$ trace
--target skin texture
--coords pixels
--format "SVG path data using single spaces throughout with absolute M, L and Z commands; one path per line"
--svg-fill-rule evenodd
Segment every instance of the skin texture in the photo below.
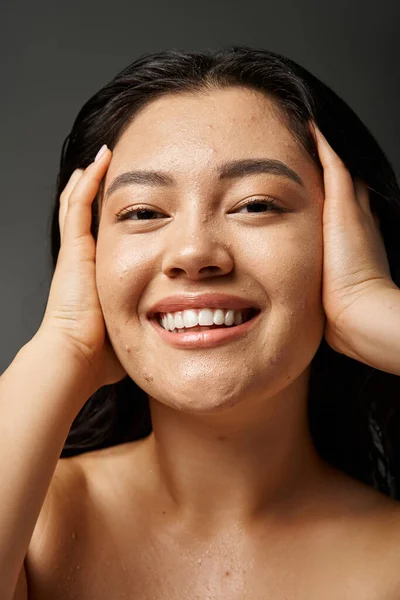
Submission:
M 168 172 L 178 181 L 174 187 L 151 187 L 137 184 L 118 189 L 102 204 L 96 256 L 96 274 L 99 297 L 111 342 L 125 370 L 150 397 L 154 431 L 148 446 L 158 466 L 163 489 L 188 515 L 199 516 L 211 526 L 215 519 L 245 520 L 305 480 L 310 471 L 319 476 L 320 465 L 309 439 L 305 414 L 310 363 L 323 336 L 324 320 L 321 298 L 323 184 L 320 172 L 286 127 L 273 101 L 257 92 L 234 88 L 201 95 L 183 94 L 157 99 L 136 116 L 116 145 L 105 180 L 105 193 L 115 177 L 130 169 L 157 169 Z M 258 324 L 245 337 L 211 349 L 183 351 L 162 343 L 145 316 L 153 303 L 173 293 L 215 291 L 243 295 L 263 307 Z M 256 174 L 228 181 L 217 181 L 216 166 L 227 160 L 268 157 L 281 160 L 301 176 L 305 187 L 273 174 Z M 243 206 L 245 199 L 273 197 L 289 212 L 250 214 Z M 115 214 L 129 206 L 145 205 L 168 219 L 115 221 Z
M 108 597 L 177 600 L 182 598 L 308 600 L 398 599 L 399 514 L 398 503 L 323 463 L 313 447 L 306 422 L 309 366 L 320 344 L 326 322 L 321 296 L 324 190 L 321 173 L 290 133 L 274 103 L 257 92 L 235 88 L 199 95 L 182 94 L 155 100 L 135 117 L 116 145 L 105 178 L 105 195 L 115 177 L 131 169 L 157 169 L 168 172 L 178 183 L 169 187 L 128 186 L 115 191 L 102 205 L 96 252 L 96 283 L 109 338 L 123 368 L 149 396 L 154 433 L 142 440 L 60 460 L 31 544 L 28 560 L 30 599 L 101 600 Z M 244 337 L 213 348 L 181 350 L 162 342 L 145 317 L 153 303 L 171 294 L 207 291 L 240 294 L 263 307 L 256 325 Z M 221 162 L 246 158 L 272 158 L 282 160 L 302 178 L 304 187 L 276 175 L 260 174 L 218 182 L 215 171 Z M 272 197 L 289 211 L 250 213 L 243 208 L 246 199 Z M 115 221 L 115 212 L 140 205 L 159 212 L 158 219 Z

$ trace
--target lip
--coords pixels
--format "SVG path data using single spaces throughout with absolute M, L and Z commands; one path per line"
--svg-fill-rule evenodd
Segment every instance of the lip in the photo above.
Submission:
M 162 340 L 171 345 L 177 348 L 187 349 L 191 348 L 195 349 L 200 348 L 212 348 L 234 340 L 249 332 L 260 316 L 261 312 L 257 312 L 251 319 L 239 325 L 219 329 L 191 332 L 190 329 L 181 333 L 173 333 L 163 328 L 158 321 L 156 317 L 149 319 L 150 323 Z
M 151 307 L 147 313 L 147 317 L 150 321 L 157 313 L 164 313 L 181 311 L 196 308 L 215 308 L 239 310 L 247 308 L 253 308 L 261 312 L 261 308 L 258 303 L 243 297 L 219 293 L 209 293 L 199 294 L 182 294 L 167 297 L 157 302 Z

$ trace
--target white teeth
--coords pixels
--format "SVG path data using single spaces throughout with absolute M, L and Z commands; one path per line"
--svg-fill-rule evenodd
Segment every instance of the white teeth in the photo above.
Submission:
M 234 315 L 235 311 L 231 310 L 227 310 L 225 314 L 225 318 L 224 321 L 225 325 L 230 326 L 234 323 Z
M 170 313 L 167 314 L 168 324 L 168 329 L 172 331 L 175 327 L 174 318 L 172 314 Z
M 184 328 L 184 324 L 182 312 L 176 312 L 175 314 L 174 312 L 175 327 L 180 329 Z
M 224 324 L 224 320 L 225 314 L 224 316 L 224 311 L 220 309 L 218 309 L 214 311 L 214 316 L 213 318 L 214 324 L 219 325 L 220 325 Z
M 226 326 L 239 325 L 243 322 L 243 318 L 242 311 L 229 309 L 215 309 L 204 308 L 200 309 L 192 309 L 171 313 L 163 314 L 160 319 L 160 323 L 164 329 L 171 331 L 178 330 L 179 332 L 184 331 L 184 328 L 190 328 L 198 326 L 226 325 Z
M 214 322 L 213 317 L 213 310 L 209 309 L 204 308 L 206 309 L 201 309 L 198 314 L 198 324 L 201 325 L 205 326 L 209 326 L 213 325 Z
M 197 312 L 193 310 L 184 310 L 183 313 L 183 320 L 184 326 L 185 328 L 189 328 L 194 327 L 198 325 L 198 319 Z

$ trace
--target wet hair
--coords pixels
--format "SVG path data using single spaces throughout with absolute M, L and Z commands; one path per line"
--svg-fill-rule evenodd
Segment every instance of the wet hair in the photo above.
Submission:
M 121 135 L 141 109 L 159 97 L 182 93 L 205 93 L 218 89 L 237 87 L 260 91 L 277 104 L 286 125 L 317 166 L 321 168 L 316 146 L 308 126 L 310 119 L 315 122 L 353 176 L 362 179 L 368 186 L 372 211 L 379 219 L 393 281 L 400 287 L 400 191 L 393 168 L 373 136 L 352 109 L 330 88 L 294 61 L 268 50 L 243 45 L 215 50 L 191 51 L 173 49 L 142 55 L 89 99 L 80 111 L 63 145 L 51 224 L 51 248 L 53 274 L 60 246 L 58 219 L 59 197 L 74 169 L 88 167 L 103 142 L 113 150 Z M 321 457 L 337 468 L 393 497 L 399 497 L 400 456 L 399 415 L 400 378 L 373 368 L 334 351 L 323 338 L 311 363 L 308 404 L 309 425 L 314 444 Z M 147 437 L 153 431 L 147 395 L 128 375 L 121 382 L 101 387 L 87 401 L 73 422 L 61 455 L 66 457 Z M 96 241 L 99 222 L 98 201 L 93 201 L 91 233 Z

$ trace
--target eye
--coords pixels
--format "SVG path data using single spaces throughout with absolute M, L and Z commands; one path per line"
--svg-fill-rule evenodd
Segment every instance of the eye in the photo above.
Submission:
M 140 206 L 135 208 L 131 207 L 124 209 L 115 215 L 118 222 L 129 218 L 129 220 L 153 220 L 157 218 L 157 214 L 165 217 L 161 212 L 156 211 L 144 206 Z
M 239 211 L 243 209 L 249 209 L 249 213 L 274 212 L 287 212 L 284 208 L 278 205 L 274 199 L 252 199 L 241 206 L 238 210 Z
M 117 221 L 130 220 L 146 221 L 150 220 L 154 220 L 158 218 L 168 218 L 162 213 L 145 206 L 134 207 L 129 207 L 124 209 L 115 215 L 117 220 Z M 274 199 L 251 199 L 240 207 L 236 212 L 242 211 L 244 208 L 250 211 L 246 214 L 271 212 L 278 212 L 280 213 L 287 212 L 286 209 L 278 205 Z

